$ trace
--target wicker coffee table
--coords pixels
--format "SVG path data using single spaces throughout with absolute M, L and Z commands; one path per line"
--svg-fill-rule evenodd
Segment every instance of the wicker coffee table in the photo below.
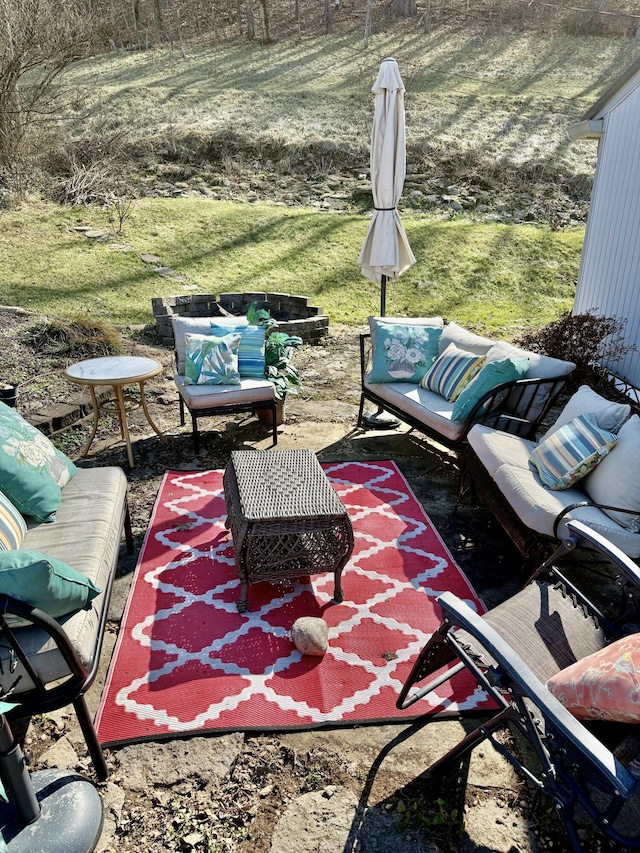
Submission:
M 334 600 L 342 602 L 341 573 L 353 549 L 353 530 L 347 511 L 326 477 L 315 455 L 309 450 L 286 450 L 282 451 L 234 451 L 226 468 L 223 482 L 228 515 L 227 520 L 234 542 L 236 565 L 241 582 L 241 591 L 237 606 L 240 613 L 248 609 L 248 583 L 298 577 L 324 572 L 333 572 L 335 577 Z

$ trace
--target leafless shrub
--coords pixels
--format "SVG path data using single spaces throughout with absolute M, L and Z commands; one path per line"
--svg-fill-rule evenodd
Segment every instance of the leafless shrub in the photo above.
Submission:
M 577 365 L 571 377 L 572 389 L 586 383 L 595 388 L 608 379 L 609 369 L 619 362 L 626 354 L 636 350 L 636 346 L 627 344 L 624 333 L 627 322 L 626 318 L 600 316 L 594 310 L 580 314 L 572 315 L 570 311 L 562 314 L 560 318 L 538 330 L 523 334 L 514 342 L 529 350 L 560 359 L 572 361 Z
M 125 187 L 120 187 L 107 203 L 109 220 L 118 235 L 122 233 L 124 223 L 131 215 L 133 208 L 133 197 Z

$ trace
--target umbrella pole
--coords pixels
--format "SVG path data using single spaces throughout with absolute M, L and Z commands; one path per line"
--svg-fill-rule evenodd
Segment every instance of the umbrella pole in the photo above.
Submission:
M 400 422 L 395 418 L 388 414 L 384 414 L 384 410 L 380 405 L 374 414 L 364 418 L 365 424 L 371 429 L 393 429 L 398 427 Z M 381 303 L 380 316 L 384 318 L 386 309 L 386 289 L 387 275 L 381 274 Z

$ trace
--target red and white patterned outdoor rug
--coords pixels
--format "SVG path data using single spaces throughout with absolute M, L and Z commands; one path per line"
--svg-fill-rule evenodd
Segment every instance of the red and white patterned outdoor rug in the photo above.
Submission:
M 231 537 L 225 526 L 226 512 L 220 471 L 188 472 L 170 471 L 165 475 L 144 542 L 96 720 L 99 739 L 105 745 L 210 731 L 294 729 L 408 720 L 432 711 L 450 714 L 489 707 L 487 697 L 465 672 L 405 712 L 395 709 L 396 698 L 415 658 L 441 619 L 435 598 L 449 589 L 484 613 L 482 605 L 393 461 L 328 463 L 322 467 L 350 513 L 354 531 L 354 552 L 343 573 L 344 603 L 332 601 L 334 577 L 328 573 L 286 582 L 251 584 L 249 591 L 250 610 L 240 615 L 236 607 L 239 589 Z M 323 658 L 300 655 L 288 636 L 293 622 L 302 615 L 322 616 L 329 624 L 329 649 Z

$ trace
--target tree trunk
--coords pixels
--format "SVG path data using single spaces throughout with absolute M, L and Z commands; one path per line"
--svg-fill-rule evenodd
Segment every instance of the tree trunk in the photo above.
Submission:
M 252 5 L 252 0 L 245 0 L 246 15 L 247 23 L 247 36 L 249 40 L 255 40 L 255 29 Z
M 332 0 L 325 0 L 324 7 L 324 14 L 325 34 L 330 34 L 332 30 Z
M 373 0 L 367 0 L 366 7 L 365 23 L 364 34 L 364 49 L 368 48 L 369 44 L 369 38 L 371 34 L 371 18 L 372 6 Z
M 271 43 L 270 28 L 270 17 L 269 13 L 268 0 L 260 0 L 260 3 L 262 11 L 263 29 L 264 27 L 263 35 L 265 43 Z
M 236 0 L 237 21 L 238 27 L 238 34 L 240 37 L 243 35 L 242 22 L 242 15 L 241 0 Z
M 161 0 L 154 0 L 153 7 L 153 12 L 156 29 L 157 34 L 159 39 L 162 40 L 164 36 L 164 24 L 161 5 Z
M 392 5 L 392 12 L 397 17 L 403 17 L 405 18 L 414 17 L 417 13 L 415 0 L 393 0 Z

